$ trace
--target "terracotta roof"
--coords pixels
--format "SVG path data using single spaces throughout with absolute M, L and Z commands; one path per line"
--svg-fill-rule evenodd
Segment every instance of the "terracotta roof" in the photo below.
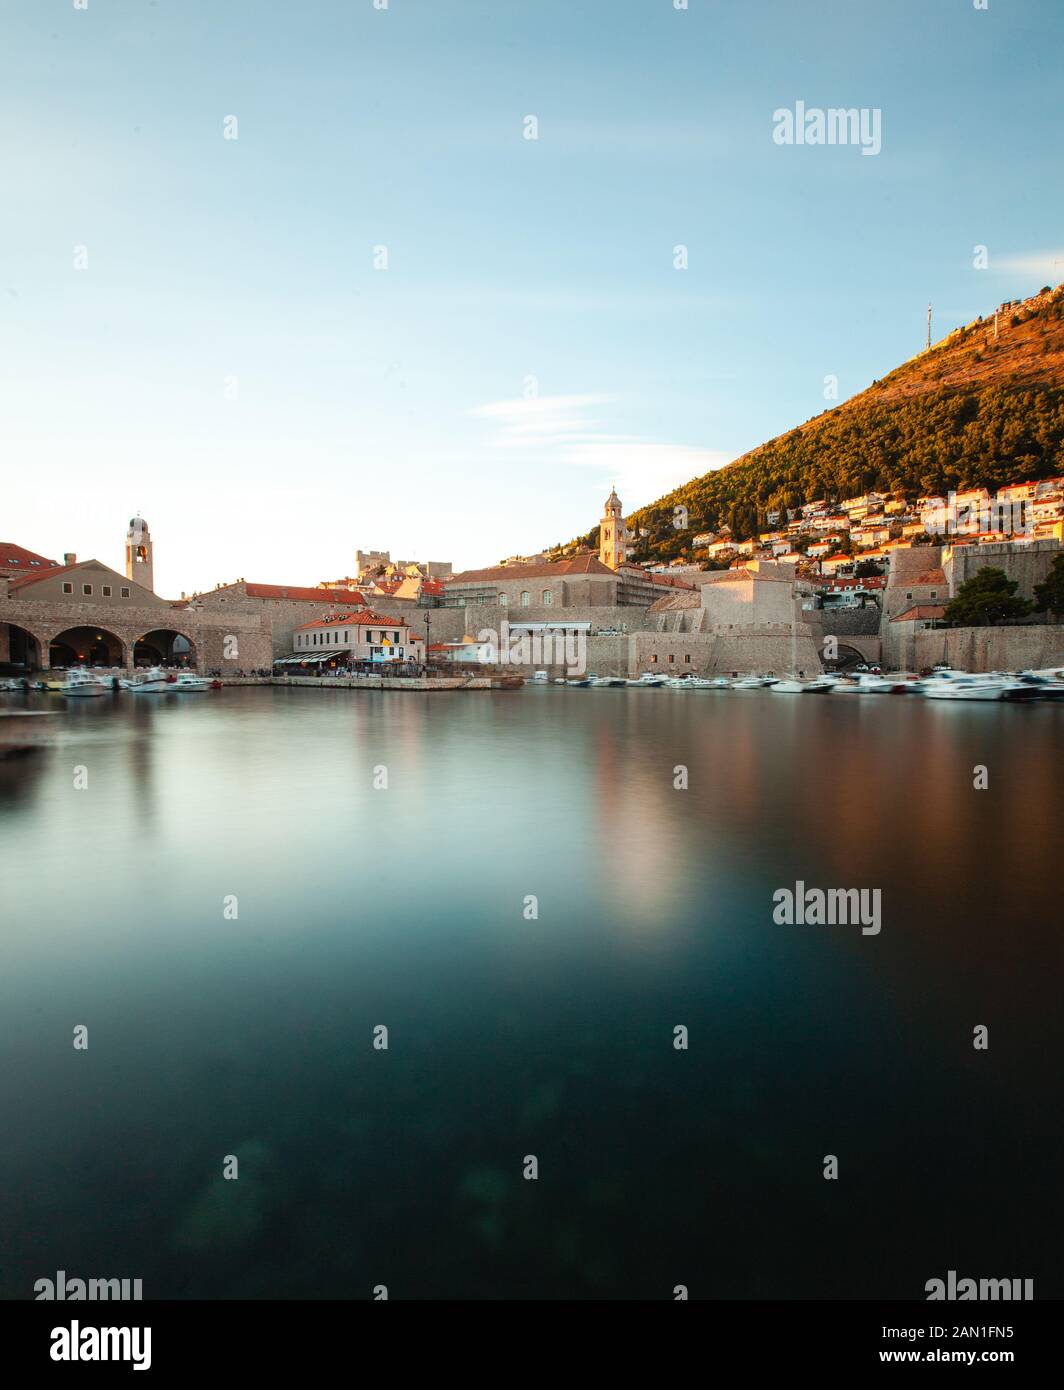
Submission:
M 923 619 L 941 619 L 944 615 L 946 608 L 942 605 L 914 605 L 889 621 L 894 622 L 912 621 Z
M 69 572 L 82 568 L 82 562 L 69 566 L 59 565 L 11 578 L 8 582 L 9 592 L 13 592 L 64 572 Z
M 665 574 L 642 571 L 643 577 L 658 585 L 678 589 L 692 589 L 696 587 L 688 581 L 675 576 Z
M 0 574 L 11 570 L 13 578 L 32 571 L 39 573 L 43 570 L 54 570 L 62 567 L 59 562 L 49 559 L 16 544 L 8 542 L 0 542 Z
M 782 575 L 770 574 L 760 571 L 754 571 L 744 566 L 730 568 L 726 571 L 708 572 L 701 579 L 701 584 L 755 580 L 774 582 L 792 583 L 791 577 Z
M 464 572 L 450 576 L 449 583 L 460 583 L 548 578 L 554 578 L 583 574 L 616 577 L 613 571 L 599 561 L 598 557 L 590 554 L 575 557 L 568 560 L 525 565 L 499 566 Z
M 334 591 L 307 587 L 252 583 L 246 583 L 245 588 L 248 596 L 256 599 L 271 600 L 303 601 L 327 604 L 336 602 L 336 595 Z M 364 605 L 365 601 L 360 594 L 352 593 L 343 598 L 345 605 L 352 606 Z M 231 588 L 236 586 L 230 585 L 222 587 Z
M 301 625 L 294 630 L 298 631 L 347 625 L 364 626 L 401 627 L 408 626 L 405 619 L 383 616 L 364 608 L 355 613 L 347 612 L 337 613 L 322 619 L 309 622 Z

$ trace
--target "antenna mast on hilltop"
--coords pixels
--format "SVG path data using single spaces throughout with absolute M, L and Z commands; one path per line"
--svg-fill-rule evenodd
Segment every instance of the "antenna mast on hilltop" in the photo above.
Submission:
M 927 333 L 926 350 L 930 351 L 931 345 L 931 331 L 932 307 L 929 302 L 927 313 Z

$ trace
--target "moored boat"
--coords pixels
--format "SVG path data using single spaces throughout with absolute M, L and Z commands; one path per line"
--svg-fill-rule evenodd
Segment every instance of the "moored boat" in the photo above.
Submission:
M 71 668 L 62 680 L 47 683 L 46 688 L 53 692 L 69 698 L 90 698 L 102 696 L 111 692 L 110 680 L 104 680 L 88 671 L 78 668 Z
M 202 677 L 190 672 L 166 672 L 154 667 L 142 677 L 126 686 L 131 692 L 139 694 L 187 693 L 203 691 L 218 687 L 209 677 Z
M 774 692 L 791 694 L 812 693 L 829 693 L 832 688 L 832 683 L 820 678 L 812 679 L 787 679 L 774 682 L 771 687 Z
M 964 677 L 953 676 L 946 679 L 931 679 L 924 685 L 923 694 L 925 698 L 944 700 L 968 700 L 995 701 L 1001 698 L 1004 683 L 996 679 L 972 676 Z
M 1033 672 L 1022 672 L 1016 677 L 1017 681 L 1031 687 L 1035 692 L 1035 698 L 1054 700 L 1064 699 L 1064 680 L 1053 680 Z

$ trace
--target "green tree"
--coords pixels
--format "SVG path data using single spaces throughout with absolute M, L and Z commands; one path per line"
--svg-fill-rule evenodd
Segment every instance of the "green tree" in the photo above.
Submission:
M 1001 621 L 1027 616 L 1033 610 L 1030 601 L 1014 597 L 1019 583 L 1009 580 L 1004 570 L 988 567 L 983 569 L 962 584 L 958 592 L 945 609 L 945 621 L 954 626 L 988 626 Z
M 1059 620 L 1064 613 L 1064 553 L 1056 556 L 1045 581 L 1034 588 L 1035 610 L 1039 612 L 1049 612 Z

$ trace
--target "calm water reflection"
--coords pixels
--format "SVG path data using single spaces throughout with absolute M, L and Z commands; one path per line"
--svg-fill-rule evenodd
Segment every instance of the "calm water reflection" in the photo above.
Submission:
M 697 1297 L 922 1297 L 925 1281 L 952 1268 L 975 1276 L 1034 1277 L 1036 1297 L 1061 1297 L 1061 941 L 1058 904 L 1063 711 L 1048 706 L 963 708 L 897 699 L 793 699 L 757 693 L 529 689 L 508 695 L 231 690 L 214 695 L 70 702 L 51 750 L 0 770 L 0 838 L 4 871 L 0 1189 L 0 1293 L 20 1299 L 54 1271 L 143 1278 L 146 1297 L 366 1297 L 382 1282 L 394 1297 L 666 1297 L 681 1282 Z M 882 888 L 884 931 L 773 925 L 771 893 L 796 882 Z M 239 1155 L 240 1182 L 220 1180 L 224 1155 Z M 539 1182 L 521 1180 L 523 1155 L 539 1156 Z M 839 1155 L 840 1181 L 822 1180 L 824 1154 Z M 974 1025 L 990 1027 L 990 1051 L 972 1050 Z M 973 765 L 989 767 L 990 790 L 972 790 Z M 89 1051 L 72 1050 L 73 1026 L 89 1026 Z M 389 1051 L 371 1049 L 374 1025 L 389 1027 Z M 690 790 L 672 790 L 676 764 L 690 768 Z M 690 1051 L 672 1049 L 675 1025 L 690 1029 Z M 525 895 L 539 896 L 539 920 L 523 920 Z M 88 790 L 72 790 L 74 766 L 88 767 Z M 222 918 L 226 895 L 238 897 L 239 921 Z M 384 764 L 390 789 L 373 790 L 374 767 Z

